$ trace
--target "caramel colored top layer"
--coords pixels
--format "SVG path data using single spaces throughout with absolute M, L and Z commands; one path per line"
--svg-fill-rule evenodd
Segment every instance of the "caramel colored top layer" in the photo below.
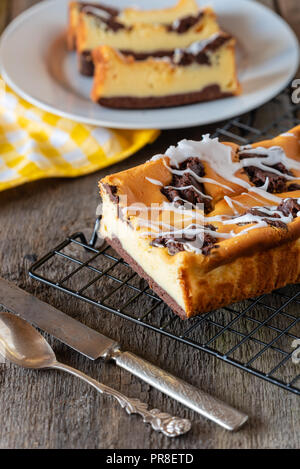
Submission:
M 230 262 L 236 258 L 275 247 L 295 240 L 300 237 L 300 125 L 288 132 L 273 139 L 256 143 L 250 146 L 242 147 L 232 143 L 221 143 L 206 136 L 200 142 L 182 141 L 175 147 L 170 147 L 164 155 L 159 155 L 142 165 L 123 172 L 107 176 L 100 183 L 102 194 L 112 188 L 122 215 L 140 235 L 148 239 L 149 243 L 176 258 L 180 256 L 182 263 L 192 264 L 203 271 L 208 271 L 220 265 Z M 197 238 L 198 234 L 197 227 L 201 222 L 204 227 L 204 247 L 198 249 Z M 169 233 L 171 227 L 175 232 L 180 226 L 182 231 L 181 239 L 173 239 Z M 153 215 L 150 227 L 142 222 L 149 218 L 149 212 Z M 166 213 L 170 227 L 166 229 Z M 142 208 L 138 209 L 137 204 L 142 204 Z

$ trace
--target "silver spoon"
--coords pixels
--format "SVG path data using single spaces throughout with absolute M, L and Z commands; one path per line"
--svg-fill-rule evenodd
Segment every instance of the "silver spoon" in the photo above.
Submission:
M 117 391 L 89 377 L 80 371 L 57 361 L 54 352 L 48 343 L 40 333 L 28 323 L 22 319 L 12 314 L 5 312 L 0 312 L 0 354 L 7 360 L 15 364 L 26 368 L 37 369 L 49 368 L 62 370 L 78 377 L 92 386 L 101 393 L 114 397 L 127 412 L 129 414 L 138 414 L 142 416 L 145 423 L 150 423 L 153 429 L 160 432 L 169 437 L 175 437 L 183 434 L 189 431 L 192 423 L 188 420 L 172 416 L 157 409 L 149 410 L 147 405 L 139 400 L 129 398 Z

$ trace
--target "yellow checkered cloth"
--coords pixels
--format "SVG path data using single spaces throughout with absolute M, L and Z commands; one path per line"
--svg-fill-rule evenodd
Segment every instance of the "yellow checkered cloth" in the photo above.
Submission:
M 0 191 L 20 185 L 27 182 L 39 179 L 53 177 L 75 177 L 93 172 L 113 164 L 128 157 L 147 144 L 153 142 L 159 134 L 159 130 L 114 130 L 101 127 L 80 124 L 67 119 L 59 117 L 39 109 L 20 98 L 6 86 L 0 93 Z

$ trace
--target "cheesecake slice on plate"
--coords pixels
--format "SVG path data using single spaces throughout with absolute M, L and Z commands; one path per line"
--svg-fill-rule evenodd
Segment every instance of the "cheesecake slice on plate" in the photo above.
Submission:
M 183 319 L 228 305 L 234 302 L 257 296 L 300 280 L 300 125 L 290 131 L 273 139 L 244 147 L 231 143 L 223 143 L 207 135 L 198 141 L 184 140 L 169 148 L 165 154 L 156 156 L 146 163 L 126 171 L 108 176 L 100 181 L 101 194 L 103 203 L 100 233 L 137 273 L 148 281 L 151 288 Z
M 69 4 L 69 19 L 67 33 L 67 43 L 69 50 L 76 50 L 77 38 L 77 29 L 79 24 L 79 20 L 81 12 L 87 7 L 91 9 L 93 8 L 96 10 L 97 8 L 101 14 L 101 11 L 104 15 L 106 12 L 109 16 L 114 17 L 118 16 L 119 10 L 110 6 L 97 3 L 72 1 Z
M 177 4 L 172 7 L 164 9 L 146 11 L 133 7 L 126 8 L 122 10 L 109 5 L 101 4 L 103 3 L 72 1 L 69 5 L 68 43 L 70 50 L 76 50 L 76 42 L 77 28 L 79 24 L 79 20 L 80 14 L 86 7 L 90 7 L 90 11 L 94 8 L 105 14 L 106 11 L 111 17 L 118 17 L 118 20 L 129 26 L 136 23 L 153 23 L 170 24 L 176 21 L 180 18 L 193 17 L 199 13 L 199 8 L 195 0 L 179 0 Z
M 176 106 L 217 99 L 240 94 L 240 87 L 237 76 L 235 56 L 235 39 L 226 33 L 219 32 L 205 40 L 196 42 L 185 49 L 176 49 L 170 57 L 155 58 L 151 57 L 144 60 L 137 60 L 132 56 L 126 56 L 114 48 L 107 46 L 101 46 L 93 51 L 93 59 L 95 66 L 94 84 L 92 91 L 92 99 L 102 105 L 108 107 L 134 109 L 157 108 Z
M 92 50 L 101 45 L 107 45 L 113 47 L 127 55 L 133 55 L 137 60 L 152 56 L 160 57 L 172 55 L 175 49 L 188 47 L 193 42 L 209 37 L 220 29 L 217 21 L 215 12 L 209 7 L 200 9 L 194 0 L 181 0 L 177 5 L 169 9 L 153 10 L 139 10 L 132 8 L 121 10 L 105 6 L 79 3 L 71 3 L 68 39 L 70 49 L 74 47 L 75 41 L 79 58 L 79 68 L 81 73 L 85 75 L 93 75 Z

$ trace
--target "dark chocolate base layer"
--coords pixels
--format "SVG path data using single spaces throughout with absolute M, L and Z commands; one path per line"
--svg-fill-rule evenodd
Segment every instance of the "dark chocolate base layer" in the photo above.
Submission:
M 91 52 L 89 51 L 84 51 L 86 52 L 79 53 L 78 56 L 78 62 L 79 70 L 80 74 L 85 76 L 92 77 L 93 77 L 95 68 L 94 65 Z
M 127 55 L 133 56 L 135 60 L 144 60 L 150 57 L 160 58 L 165 57 L 172 57 L 174 54 L 174 50 L 160 50 L 154 51 L 147 53 L 139 53 L 133 52 L 129 50 L 121 50 L 121 54 L 129 56 Z
M 143 98 L 126 96 L 107 98 L 100 98 L 98 102 L 102 106 L 119 109 L 138 109 L 161 108 L 172 107 L 192 104 L 200 102 L 215 100 L 233 96 L 233 93 L 223 93 L 218 85 L 214 84 L 203 88 L 202 91 L 183 94 L 171 95 L 159 97 L 147 97 Z
M 110 239 L 106 238 L 106 242 L 113 247 L 113 248 L 130 266 L 138 275 L 145 279 L 148 283 L 150 287 L 181 319 L 187 319 L 187 316 L 185 312 L 168 293 L 159 286 L 142 268 L 123 248 L 120 242 L 117 238 Z

